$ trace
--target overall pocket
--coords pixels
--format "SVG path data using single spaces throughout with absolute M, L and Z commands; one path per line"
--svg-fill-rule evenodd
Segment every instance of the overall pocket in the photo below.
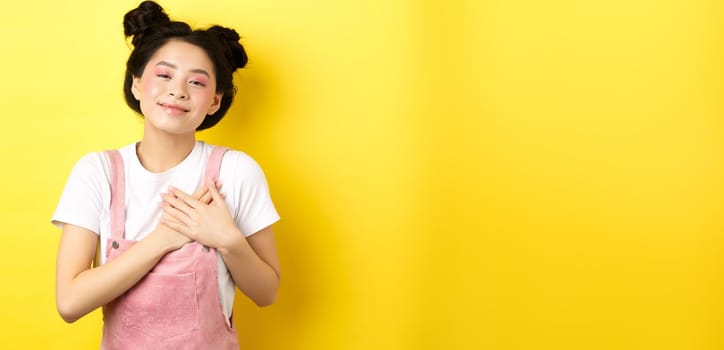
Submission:
M 125 294 L 123 301 L 125 305 L 123 318 L 124 324 L 159 339 L 165 339 L 193 331 L 198 328 L 198 304 L 195 277 L 194 273 L 174 274 L 164 274 L 150 272 L 142 280 Z

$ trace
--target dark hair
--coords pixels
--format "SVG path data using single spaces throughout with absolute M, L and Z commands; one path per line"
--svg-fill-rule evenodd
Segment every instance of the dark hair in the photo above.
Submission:
M 216 92 L 222 92 L 223 96 L 218 111 L 206 117 L 197 130 L 202 130 L 212 127 L 220 121 L 229 109 L 235 94 L 235 88 L 233 84 L 233 73 L 236 69 L 244 67 L 248 60 L 245 50 L 239 41 L 240 37 L 235 30 L 215 25 L 205 29 L 192 30 L 190 26 L 183 22 L 171 21 L 161 6 L 152 1 L 144 1 L 136 8 L 125 14 L 123 23 L 125 37 L 132 37 L 131 42 L 134 48 L 127 62 L 124 84 L 124 93 L 126 102 L 133 110 L 142 115 L 139 101 L 133 96 L 131 88 L 134 77 L 140 77 L 146 65 L 155 52 L 171 40 L 180 40 L 196 46 L 204 50 L 214 66 L 216 79 Z

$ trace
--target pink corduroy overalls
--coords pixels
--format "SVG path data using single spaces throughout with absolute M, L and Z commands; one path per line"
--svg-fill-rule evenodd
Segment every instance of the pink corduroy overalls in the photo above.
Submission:
M 192 241 L 179 249 L 165 255 L 144 278 L 133 287 L 103 308 L 104 324 L 101 348 L 107 350 L 124 349 L 238 349 L 237 333 L 234 328 L 228 327 L 219 298 L 216 250 Z M 106 262 L 111 261 L 137 242 L 125 239 L 125 185 L 123 160 L 117 150 L 106 151 L 111 163 L 111 236 L 106 245 Z M 218 179 L 221 160 L 227 149 L 215 146 L 207 163 L 204 179 L 209 178 Z

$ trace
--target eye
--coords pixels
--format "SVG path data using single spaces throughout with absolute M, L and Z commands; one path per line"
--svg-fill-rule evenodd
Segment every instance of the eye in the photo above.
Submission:
M 197 80 L 191 80 L 189 83 L 193 85 L 195 85 L 201 87 L 205 87 L 206 85 L 205 83 Z
M 163 79 L 167 79 L 165 80 L 171 79 L 171 76 L 169 74 L 163 73 L 158 73 L 156 76 Z

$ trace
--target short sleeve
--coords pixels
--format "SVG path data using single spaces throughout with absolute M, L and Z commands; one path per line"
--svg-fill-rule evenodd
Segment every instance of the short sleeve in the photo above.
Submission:
M 267 181 L 263 171 L 256 161 L 244 153 L 232 150 L 226 153 L 222 165 L 220 176 L 222 183 L 222 192 L 231 191 L 236 199 L 231 201 L 227 198 L 227 203 L 233 203 L 232 213 L 237 224 L 243 234 L 248 237 L 262 229 L 278 221 L 280 217 L 272 201 Z M 230 188 L 223 188 L 230 184 Z
M 104 191 L 109 191 L 109 176 L 105 156 L 101 153 L 91 153 L 81 158 L 75 165 L 72 170 L 51 220 L 53 224 L 62 229 L 63 224 L 70 224 L 82 227 L 99 234 L 102 211 L 104 207 L 103 203 Z

